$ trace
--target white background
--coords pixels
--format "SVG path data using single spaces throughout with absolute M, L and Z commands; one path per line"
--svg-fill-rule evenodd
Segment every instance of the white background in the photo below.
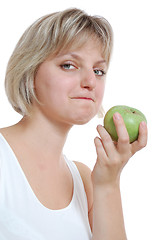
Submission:
M 160 115 L 159 111 L 160 96 L 159 98 L 160 87 L 159 83 L 160 77 L 160 17 L 158 1 L 152 0 L 107 0 L 89 1 L 72 0 L 64 1 L 60 0 L 56 1 L 52 0 L 29 0 L 25 1 L 21 0 L 6 0 L 0 2 L 0 107 L 1 111 L 0 116 L 0 127 L 4 127 L 12 124 L 20 120 L 21 116 L 14 112 L 8 102 L 4 90 L 4 79 L 7 62 L 18 40 L 24 31 L 33 21 L 42 16 L 49 13 L 71 7 L 75 7 L 80 8 L 91 14 L 101 15 L 108 19 L 112 26 L 114 31 L 114 49 L 112 59 L 107 77 L 107 84 L 103 104 L 105 111 L 114 105 L 123 104 L 138 108 L 146 115 L 148 121 L 149 135 L 148 144 L 146 148 L 136 154 L 129 162 L 123 171 L 121 179 L 121 189 L 126 229 L 129 240 L 160 240 L 160 171 L 159 140 L 160 130 L 159 123 Z M 92 169 L 96 159 L 94 144 L 93 140 L 96 135 L 96 125 L 104 121 L 96 117 L 90 123 L 83 126 L 75 126 L 70 133 L 69 137 L 64 150 L 65 153 L 70 159 L 82 161 Z

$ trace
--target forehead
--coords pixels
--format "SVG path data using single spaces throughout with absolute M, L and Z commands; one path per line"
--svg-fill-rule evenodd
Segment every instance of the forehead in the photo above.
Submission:
M 105 42 L 99 37 L 94 33 L 89 32 L 85 31 L 78 34 L 78 35 L 69 40 L 67 40 L 67 39 L 63 41 L 63 45 L 62 43 L 58 45 L 53 53 L 54 56 L 59 55 L 63 53 L 64 54 L 67 52 L 72 52 L 80 50 L 78 49 L 88 48 L 91 46 L 97 48 L 100 53 L 103 57 L 104 58 L 106 58 L 106 42 Z
M 101 60 L 105 61 L 105 53 L 103 45 L 101 41 L 94 38 L 89 37 L 85 42 L 84 39 L 75 40 L 69 45 L 65 47 L 67 48 L 62 48 L 61 50 L 57 52 L 56 57 L 60 57 L 62 56 L 69 55 L 75 58 L 80 58 L 80 55 L 83 54 L 87 55 L 87 53 L 91 53 L 89 54 L 93 55 Z M 76 54 L 77 53 L 79 54 Z

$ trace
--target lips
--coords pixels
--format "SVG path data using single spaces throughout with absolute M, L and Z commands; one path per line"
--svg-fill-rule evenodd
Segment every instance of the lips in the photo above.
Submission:
M 79 96 L 81 97 L 72 97 L 71 99 L 84 100 L 88 101 L 86 100 L 91 101 L 95 102 L 94 98 L 90 97 L 86 96 L 88 97 L 83 96 Z

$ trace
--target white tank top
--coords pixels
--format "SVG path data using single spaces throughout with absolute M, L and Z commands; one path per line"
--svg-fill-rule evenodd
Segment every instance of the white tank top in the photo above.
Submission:
M 73 196 L 69 205 L 65 208 L 58 210 L 51 210 L 42 205 L 32 190 L 18 161 L 14 153 L 4 137 L 0 133 L 0 240 L 91 240 L 92 235 L 88 219 L 88 212 L 87 199 L 81 177 L 75 164 L 65 158 L 72 175 L 74 186 Z

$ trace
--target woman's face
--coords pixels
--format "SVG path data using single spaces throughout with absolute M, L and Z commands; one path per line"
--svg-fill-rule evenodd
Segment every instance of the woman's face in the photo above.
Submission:
M 75 50 L 70 50 L 67 52 L 59 54 L 55 57 L 49 58 L 41 64 L 37 72 L 35 79 L 35 90 L 38 100 L 43 104 L 41 105 L 33 103 L 33 109 L 39 112 L 52 121 L 60 121 L 71 125 L 76 124 L 83 124 L 88 122 L 92 118 L 96 115 L 101 105 L 102 100 L 104 92 L 105 82 L 105 75 L 107 68 L 106 62 L 101 53 L 101 49 L 99 45 L 93 40 L 91 40 L 86 43 L 82 47 Z

